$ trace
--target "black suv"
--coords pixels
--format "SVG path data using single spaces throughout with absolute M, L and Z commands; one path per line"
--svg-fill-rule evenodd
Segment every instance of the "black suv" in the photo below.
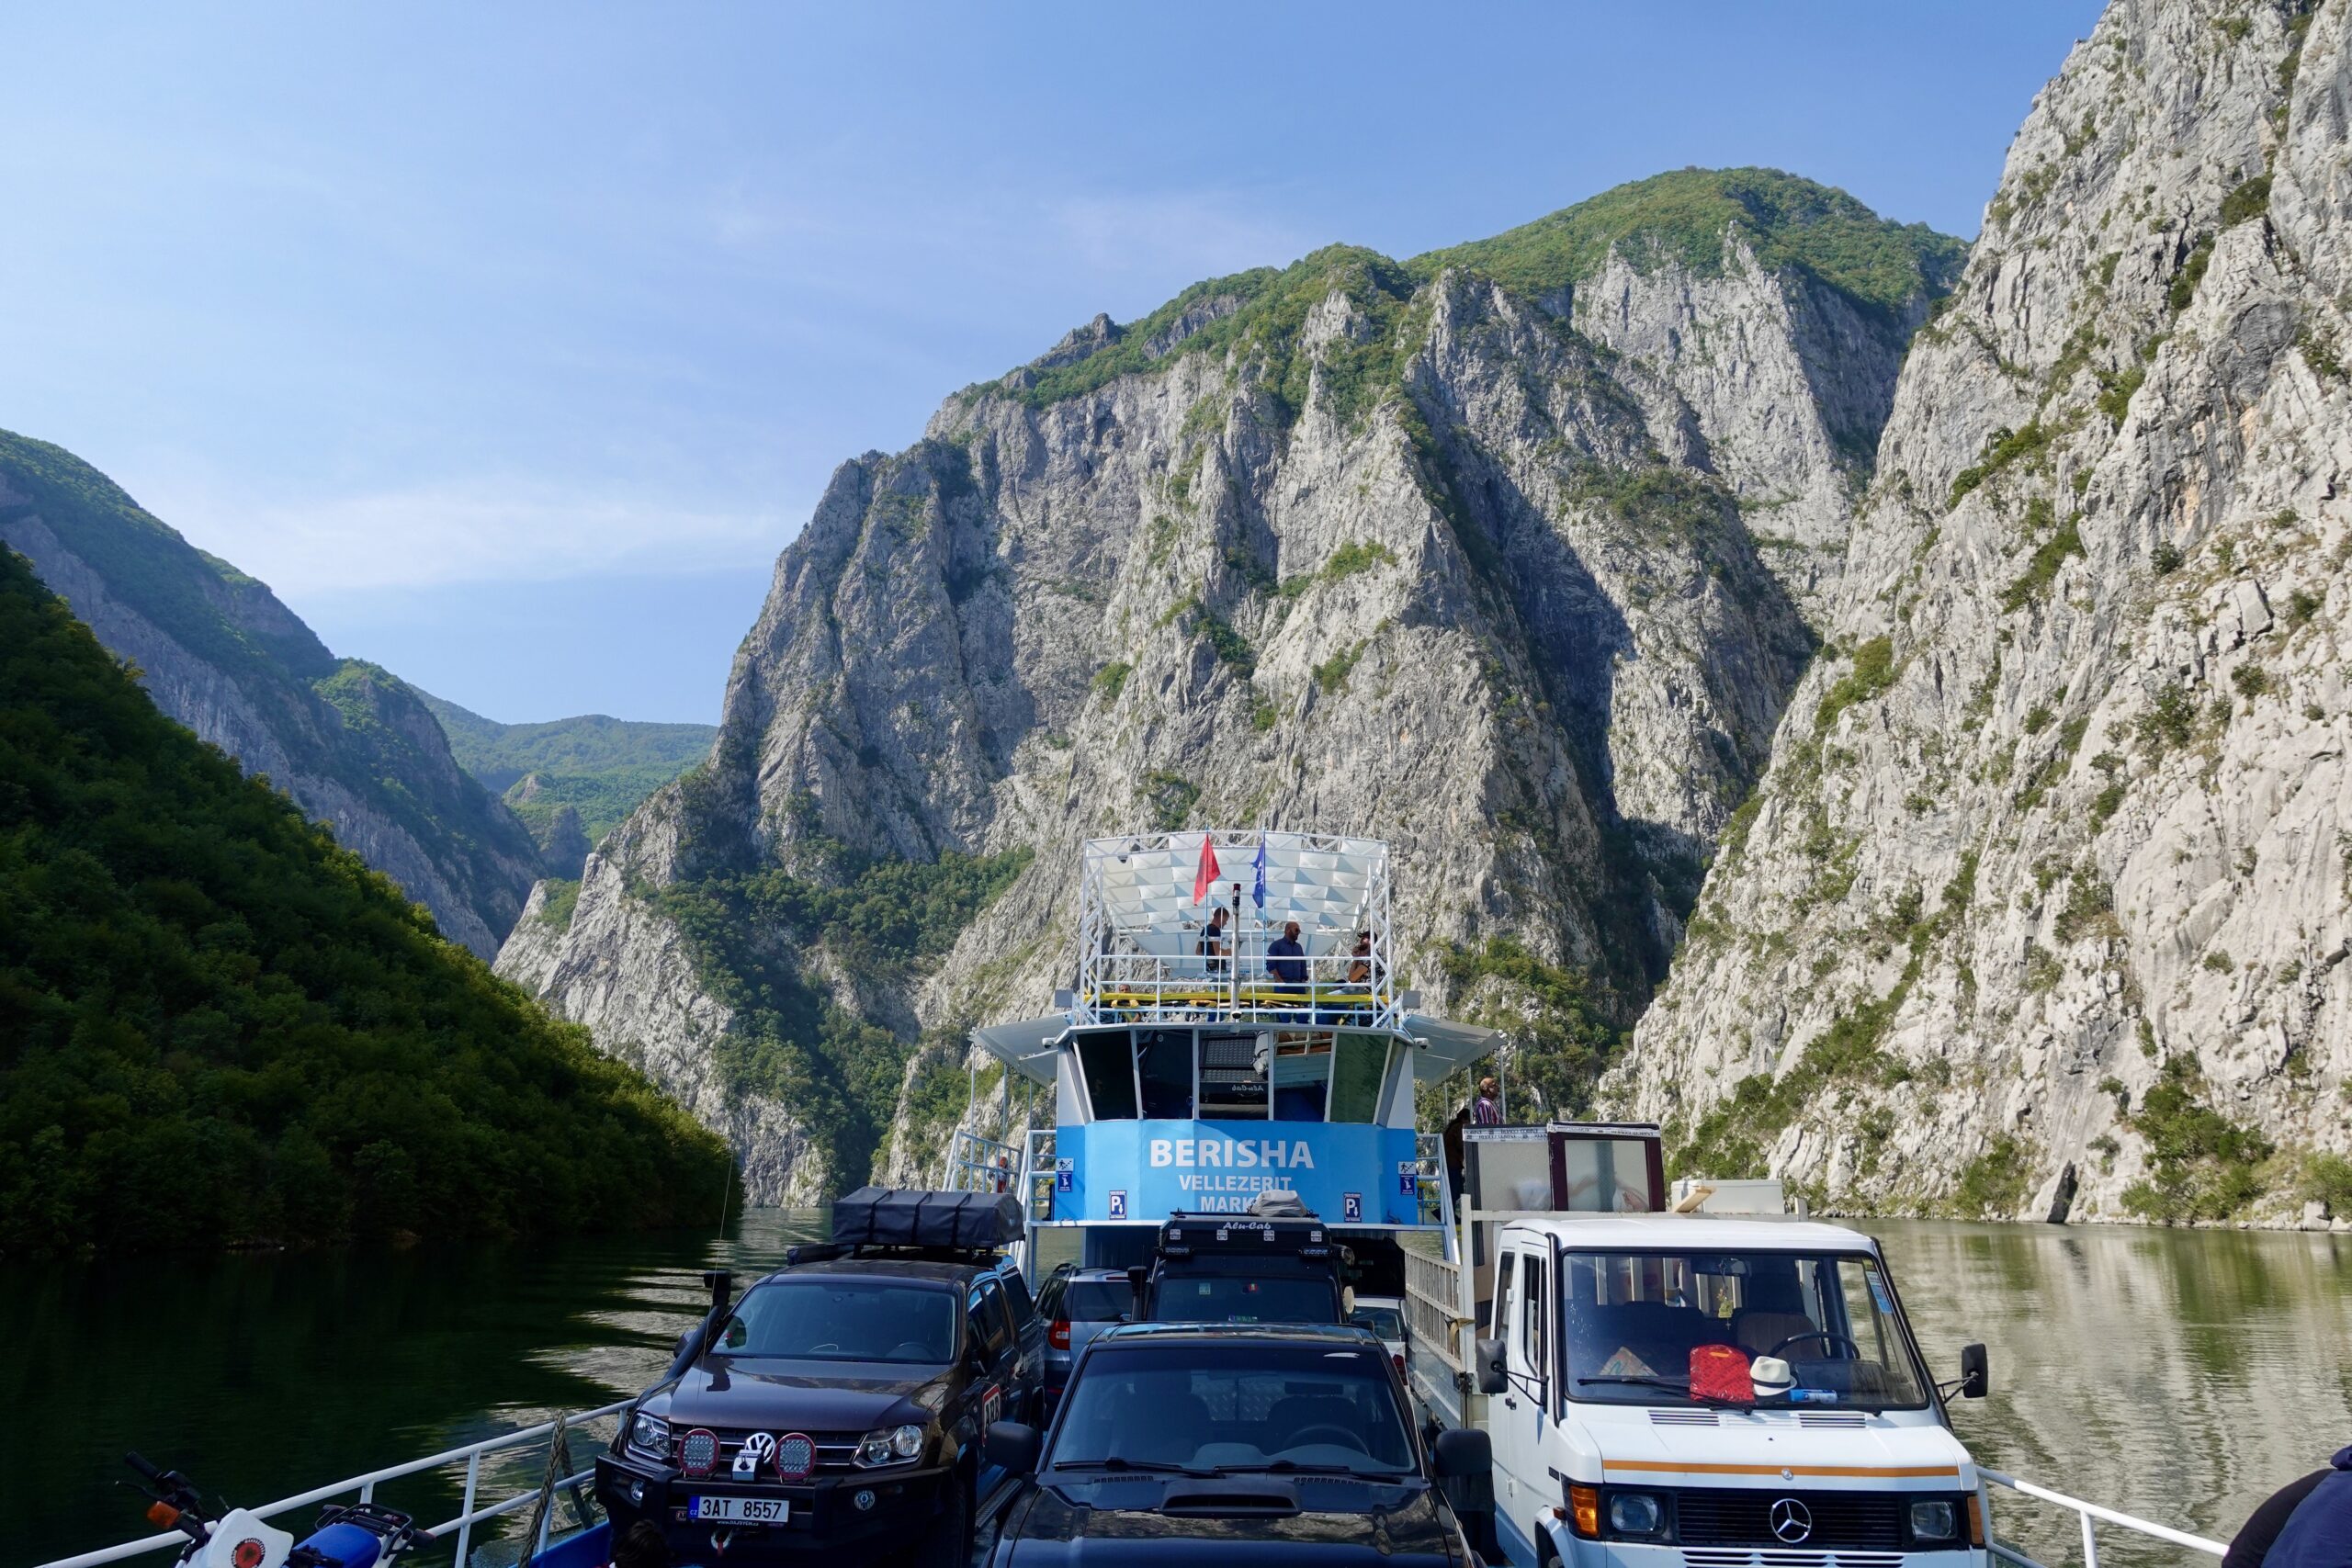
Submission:
M 1219 1214 L 1178 1214 L 1162 1224 L 1152 1265 L 1129 1271 L 1136 1288 L 1139 1322 L 1341 1323 L 1346 1319 L 1348 1299 L 1341 1277 L 1351 1256 L 1318 1219 L 1250 1217 Z
M 1102 1568 L 1136 1564 L 1378 1562 L 1385 1568 L 1467 1568 L 1491 1557 L 1493 1515 L 1488 1440 L 1483 1431 L 1448 1430 L 1427 1450 L 1412 1427 L 1402 1387 L 1381 1344 L 1363 1330 L 1344 1325 L 1122 1325 L 1097 1337 L 1081 1359 L 1049 1432 L 1010 1422 L 992 1427 L 987 1440 L 990 1459 L 1029 1480 L 1004 1514 L 989 1568 Z
M 712 1274 L 713 1310 L 685 1337 L 665 1379 L 641 1396 L 595 1468 L 596 1492 L 620 1531 L 644 1517 L 657 1521 L 678 1562 L 865 1562 L 905 1551 L 926 1568 L 967 1562 L 976 1522 L 1003 1504 L 1017 1479 L 985 1461 L 982 1438 L 992 1422 L 1036 1420 L 1044 1330 L 1019 1271 L 991 1252 L 852 1247 L 796 1247 L 786 1266 L 729 1302 L 729 1277 Z

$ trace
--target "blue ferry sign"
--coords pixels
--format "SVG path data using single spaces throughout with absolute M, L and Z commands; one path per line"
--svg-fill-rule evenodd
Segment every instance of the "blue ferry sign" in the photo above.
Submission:
M 1097 1122 L 1057 1128 L 1059 1146 L 1073 1162 L 1070 1187 L 1061 1187 L 1057 1170 L 1057 1218 L 1119 1223 L 1176 1212 L 1242 1213 L 1262 1191 L 1294 1191 L 1311 1213 L 1363 1224 L 1421 1224 L 1413 1130 L 1369 1124 L 1146 1119 Z M 1383 1188 L 1377 1173 L 1385 1168 L 1400 1173 L 1395 1182 Z
M 1058 1192 L 1073 1192 L 1075 1189 L 1075 1160 L 1069 1158 L 1057 1158 L 1055 1168 L 1056 1189 Z

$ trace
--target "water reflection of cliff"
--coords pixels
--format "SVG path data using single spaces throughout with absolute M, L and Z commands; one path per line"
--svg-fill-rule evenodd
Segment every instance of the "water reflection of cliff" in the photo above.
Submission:
M 1998 1226 L 1889 1221 L 1866 1224 L 1884 1241 L 1926 1355 L 1939 1376 L 1953 1376 L 1962 1343 L 1982 1338 L 1991 1352 L 1995 1393 L 1984 1402 L 1955 1404 L 1954 1424 L 1982 1461 L 2085 1498 L 2226 1540 L 2259 1499 L 2352 1440 L 2352 1239 L 2341 1235 L 2095 1227 Z M 2000 1531 L 2048 1563 L 2080 1560 L 2075 1516 L 1996 1492 Z M 2122 1565 L 2211 1562 L 2102 1528 L 2101 1557 Z

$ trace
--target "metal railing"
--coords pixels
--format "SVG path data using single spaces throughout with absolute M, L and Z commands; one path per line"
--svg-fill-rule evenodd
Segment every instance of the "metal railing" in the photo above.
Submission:
M 2079 1520 L 2083 1568 L 2098 1568 L 2099 1558 L 2094 1523 L 2102 1522 L 2217 1558 L 2226 1555 L 2227 1544 L 2089 1503 L 1980 1465 L 1977 1472 L 1982 1481 L 2075 1511 Z M 1994 1535 L 1989 1495 L 1984 1496 L 1987 1546 L 1994 1556 L 2016 1568 L 2044 1568 L 2038 1562 L 2017 1548 L 1998 1540 Z
M 964 1127 L 957 1129 L 951 1143 L 947 1170 L 944 1185 L 947 1190 L 989 1192 L 1013 1192 L 1020 1177 L 1022 1151 L 1012 1144 L 990 1138 Z
M 1209 829 L 1140 834 L 1081 843 L 1075 998 L 1077 1021 L 1110 1023 L 1232 1020 L 1307 1025 L 1394 1027 L 1401 1012 L 1390 931 L 1391 887 L 1387 845 L 1377 840 L 1279 830 Z M 1138 875 L 1155 886 L 1186 884 L 1204 840 L 1222 850 L 1220 880 L 1199 901 L 1139 899 L 1112 885 Z M 1292 960 L 1306 970 L 1297 981 L 1280 980 L 1268 966 L 1268 947 L 1289 918 L 1301 922 L 1306 946 L 1327 949 Z M 1269 900 L 1256 897 L 1253 858 L 1261 849 L 1272 852 L 1266 874 Z M 1351 951 L 1356 931 L 1369 938 L 1366 953 Z M 1303 900 L 1289 896 L 1302 886 L 1311 893 Z M 1228 923 L 1211 926 L 1216 912 Z
M 493 1503 L 480 1504 L 483 1456 L 530 1444 L 551 1436 L 558 1423 L 550 1421 L 406 1462 L 379 1469 L 249 1509 L 265 1519 L 301 1507 L 349 1497 L 360 1502 L 373 1502 L 379 1484 L 464 1462 L 463 1503 L 457 1517 L 430 1528 L 438 1551 L 453 1531 L 456 1568 L 466 1568 L 476 1526 L 530 1506 L 542 1494 L 538 1483 Z M 187 1536 L 173 1530 L 55 1561 L 40 1568 L 90 1568 L 188 1545 Z M 624 1400 L 564 1418 L 568 1428 L 617 1415 L 633 1402 Z M 579 1489 L 594 1479 L 593 1468 L 560 1479 L 554 1489 L 579 1496 Z M 542 1521 L 539 1540 L 530 1545 L 532 1552 L 546 1548 L 549 1534 L 547 1521 Z

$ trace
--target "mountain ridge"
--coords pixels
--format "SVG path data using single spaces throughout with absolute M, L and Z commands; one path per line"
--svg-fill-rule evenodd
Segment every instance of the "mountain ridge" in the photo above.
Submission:
M 913 1177 L 965 1060 L 964 1025 L 1001 1008 L 1043 1006 L 1065 933 L 1072 843 L 1081 830 L 1229 821 L 1386 827 L 1401 848 L 1399 922 L 1427 988 L 1484 1016 L 1545 1020 L 1526 1079 L 1568 1108 L 1665 969 L 1716 832 L 1762 767 L 1781 704 L 1813 652 L 1802 602 L 1841 547 L 1856 460 L 1832 423 L 1888 402 L 1909 329 L 1928 314 L 1930 277 L 1899 313 L 1868 310 L 1802 268 L 1759 264 L 1752 239 L 1727 222 L 1713 267 L 1609 258 L 1576 294 L 1539 302 L 1459 265 L 1427 276 L 1351 246 L 1193 288 L 1125 329 L 1099 318 L 1028 366 L 949 397 L 914 447 L 845 462 L 777 568 L 771 595 L 735 661 L 712 761 L 658 792 L 587 859 L 578 888 L 541 886 L 498 966 L 648 1071 L 736 1142 L 755 1200 L 805 1201 L 861 1179 L 857 1119 L 889 1129 L 871 1168 Z M 742 906 L 739 951 L 717 955 L 680 907 L 766 877 L 831 886 L 886 866 L 971 867 L 969 918 L 940 951 L 936 936 L 899 948 L 886 970 L 854 957 L 835 924 Z M 803 995 L 794 1044 L 854 1115 L 755 1086 L 728 1066 L 782 1027 L 756 993 Z M 1766 559 L 1748 510 L 1786 528 Z M 1702 369 L 1702 353 L 1742 372 L 1727 389 Z
M 372 865 L 385 871 L 433 911 L 446 931 L 483 958 L 493 957 L 540 869 L 538 850 L 519 820 L 457 768 L 437 722 L 413 689 L 376 664 L 337 658 L 260 581 L 193 547 L 90 465 L 54 445 L 0 431 L 0 543 L 18 550 L 119 657 L 137 664 L 141 681 L 167 714 L 278 784 Z

